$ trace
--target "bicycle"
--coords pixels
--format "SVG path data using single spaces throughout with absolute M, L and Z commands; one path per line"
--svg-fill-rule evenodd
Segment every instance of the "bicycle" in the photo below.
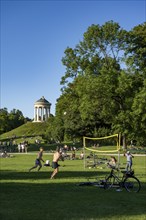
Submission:
M 105 176 L 104 187 L 105 189 L 116 188 L 118 188 L 119 191 L 121 191 L 121 188 L 125 188 L 128 192 L 139 192 L 141 188 L 141 186 L 140 182 L 138 178 L 134 176 L 134 172 L 133 170 L 131 171 L 122 171 L 120 172 L 124 174 L 123 175 L 122 178 L 121 178 L 115 174 L 115 170 L 117 170 L 119 172 L 120 170 L 113 167 L 109 167 L 111 168 L 111 170 L 110 174 L 106 177 Z

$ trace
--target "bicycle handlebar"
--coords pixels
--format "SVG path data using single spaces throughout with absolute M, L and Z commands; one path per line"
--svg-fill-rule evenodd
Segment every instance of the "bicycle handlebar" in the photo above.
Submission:
M 115 168 L 117 167 L 111 165 L 111 163 L 110 165 L 108 162 L 107 167 L 113 170 L 115 170 L 119 171 L 119 168 Z

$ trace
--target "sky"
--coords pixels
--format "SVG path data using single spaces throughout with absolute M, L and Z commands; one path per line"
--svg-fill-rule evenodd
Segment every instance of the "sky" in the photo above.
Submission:
M 64 57 L 64 52 L 67 47 L 73 48 L 82 40 L 83 35 L 92 24 L 97 24 L 102 25 L 106 22 L 112 20 L 119 23 L 119 24 L 123 29 L 130 30 L 134 27 L 146 21 L 146 0 L 112 0 L 103 1 L 93 0 L 80 1 L 76 0 L 72 1 L 29 0 L 1 0 L 1 35 L 0 86 L 0 108 L 7 108 L 9 112 L 14 109 L 20 110 L 24 116 L 33 119 L 34 109 L 34 103 L 43 96 L 51 103 L 51 113 L 55 114 L 56 101 L 61 94 L 61 86 L 60 84 L 61 78 L 65 73 L 65 67 L 60 60 Z

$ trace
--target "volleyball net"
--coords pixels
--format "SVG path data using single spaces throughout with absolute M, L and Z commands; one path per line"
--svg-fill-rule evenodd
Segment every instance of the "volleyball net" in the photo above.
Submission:
M 84 167 L 87 167 L 87 162 L 91 161 L 91 158 L 93 158 L 93 163 L 94 165 L 99 163 L 99 159 L 99 155 L 106 155 L 111 154 L 109 155 L 116 153 L 118 154 L 118 160 L 119 162 L 120 148 L 120 135 L 118 134 L 113 134 L 113 135 L 102 137 L 96 137 L 98 138 L 85 137 L 84 135 L 83 139 L 84 153 L 85 157 Z M 97 160 L 98 162 L 96 162 Z

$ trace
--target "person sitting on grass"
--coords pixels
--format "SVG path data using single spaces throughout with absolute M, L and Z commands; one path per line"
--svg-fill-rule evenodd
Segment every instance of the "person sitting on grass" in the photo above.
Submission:
M 34 169 L 38 167 L 39 165 L 38 171 L 42 168 L 42 164 L 41 161 L 45 162 L 44 161 L 42 157 L 43 157 L 43 148 L 41 147 L 37 157 L 35 161 L 35 165 L 31 168 L 30 167 L 29 172 Z
M 76 158 L 75 150 L 73 150 L 71 156 L 71 160 L 75 160 Z
M 81 160 L 85 159 L 84 158 L 84 154 L 85 153 L 81 152 L 80 157 Z
M 117 161 L 116 158 L 113 156 L 111 156 L 111 158 L 109 162 L 107 163 L 109 167 L 114 169 L 115 168 L 116 168 L 117 163 L 116 165 Z

